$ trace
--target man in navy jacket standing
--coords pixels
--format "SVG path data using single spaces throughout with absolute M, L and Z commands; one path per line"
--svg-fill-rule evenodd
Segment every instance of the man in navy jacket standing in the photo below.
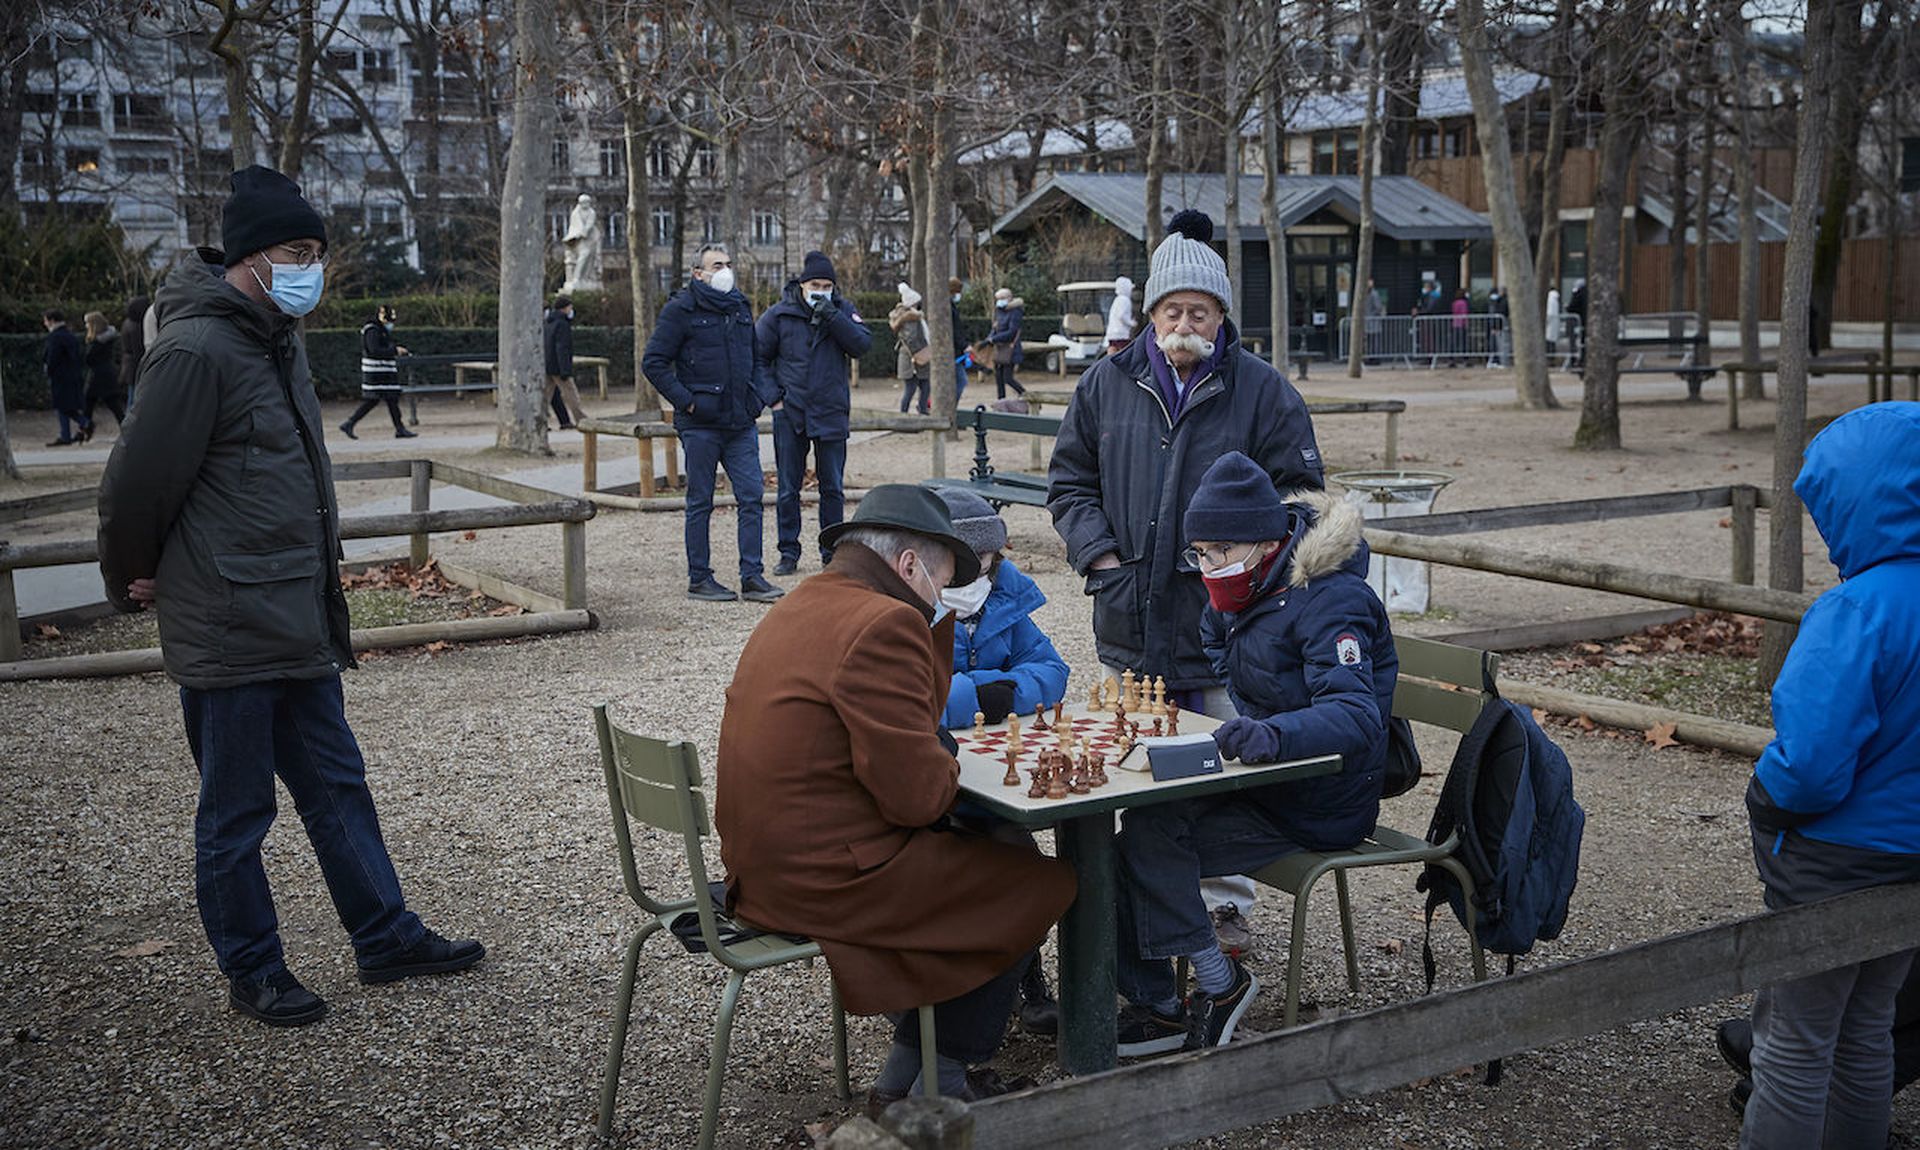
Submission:
M 801 493 L 809 451 L 814 457 L 819 499 L 819 523 L 822 530 L 842 521 L 844 514 L 844 475 L 850 411 L 849 360 L 867 352 L 873 337 L 852 304 L 837 292 L 835 269 L 824 252 L 807 252 L 799 276 L 788 282 L 782 299 L 762 315 L 756 327 L 757 370 L 774 382 L 773 435 L 778 483 L 776 522 L 779 559 L 774 575 L 795 574 L 801 553 Z M 822 566 L 831 559 L 831 550 L 822 546 Z
M 723 245 L 709 243 L 699 249 L 687 288 L 670 298 L 662 310 L 642 359 L 642 371 L 674 409 L 674 424 L 686 457 L 685 545 L 688 564 L 688 597 L 708 601 L 733 601 L 741 595 L 716 581 L 711 564 L 709 529 L 718 469 L 724 465 L 736 502 L 741 591 L 748 600 L 772 602 L 784 593 L 764 579 L 762 557 L 763 478 L 755 419 L 774 399 L 772 385 L 756 367 L 752 306 L 737 289 L 731 259 Z

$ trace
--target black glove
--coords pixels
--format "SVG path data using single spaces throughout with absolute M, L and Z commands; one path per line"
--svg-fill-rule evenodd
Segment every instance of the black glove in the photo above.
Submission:
M 1008 680 L 999 680 L 977 686 L 976 691 L 980 709 L 988 724 L 996 724 L 1005 720 L 1014 707 L 1015 684 Z
M 948 754 L 957 758 L 959 748 L 957 742 L 945 728 L 938 728 L 937 735 L 941 744 Z
M 1214 738 L 1222 753 L 1228 757 L 1247 763 L 1277 762 L 1280 757 L 1280 740 L 1277 731 L 1265 722 L 1241 716 L 1228 721 L 1214 732 Z
M 1777 806 L 1756 775 L 1751 780 L 1745 794 L 1745 801 L 1753 828 L 1764 834 L 1772 835 L 1804 825 L 1819 817 L 1818 813 L 1799 813 Z

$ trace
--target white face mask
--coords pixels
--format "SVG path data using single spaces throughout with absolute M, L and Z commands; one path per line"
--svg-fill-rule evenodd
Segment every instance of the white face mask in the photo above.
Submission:
M 811 305 L 817 305 L 825 302 L 831 299 L 832 293 L 829 291 L 809 291 L 805 293 L 807 302 Z
M 728 293 L 734 289 L 736 283 L 735 272 L 731 267 L 723 267 L 709 274 L 707 281 L 712 288 L 722 293 Z
M 946 588 L 941 593 L 941 601 L 963 619 L 971 617 L 980 611 L 991 593 L 993 585 L 991 574 L 983 573 L 978 579 L 964 586 Z
M 1245 560 L 1241 560 L 1229 565 L 1221 567 L 1209 572 L 1202 572 L 1203 578 L 1208 579 L 1221 579 L 1230 578 L 1242 575 L 1247 571 L 1247 564 Z

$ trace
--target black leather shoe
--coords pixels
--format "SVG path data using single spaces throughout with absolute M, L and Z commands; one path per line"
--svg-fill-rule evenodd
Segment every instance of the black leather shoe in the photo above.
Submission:
M 1750 1078 L 1743 1077 L 1737 1080 L 1728 1097 L 1729 1106 L 1735 1114 L 1744 1118 L 1748 1103 L 1753 1093 L 1753 1085 Z
M 339 425 L 339 429 L 350 439 L 358 440 L 352 421 L 348 421 Z
M 776 576 L 790 576 L 797 573 L 797 559 L 787 558 L 782 558 L 778 562 L 771 573 Z
M 285 1027 L 303 1026 L 320 1020 L 329 1012 L 326 1002 L 300 984 L 290 971 L 284 968 L 256 980 L 238 978 L 230 980 L 230 1003 L 236 1010 L 270 1026 Z
M 1039 1036 L 1057 1036 L 1059 1023 L 1059 1005 L 1049 986 L 1037 957 L 1031 961 L 1022 976 L 1020 988 L 1021 1000 L 1017 1011 L 1020 1027 L 1028 1033 Z
M 1721 1057 L 1744 1078 L 1751 1076 L 1751 1055 L 1753 1043 L 1752 1022 L 1747 1018 L 1733 1018 L 1721 1022 L 1716 1029 L 1716 1044 Z
M 407 439 L 417 437 L 417 433 L 404 427 L 395 429 L 395 439 Z
M 725 602 L 736 601 L 739 597 L 738 593 L 726 587 L 710 576 L 702 582 L 690 584 L 686 595 L 692 599 L 713 602 Z
M 785 591 L 769 583 L 764 577 L 756 575 L 742 579 L 741 596 L 748 601 L 771 603 L 784 596 Z
M 485 956 L 485 947 L 477 940 L 448 940 L 428 929 L 421 940 L 412 947 L 377 964 L 360 964 L 358 970 L 360 982 L 368 984 L 379 984 L 416 976 L 457 972 L 473 966 Z

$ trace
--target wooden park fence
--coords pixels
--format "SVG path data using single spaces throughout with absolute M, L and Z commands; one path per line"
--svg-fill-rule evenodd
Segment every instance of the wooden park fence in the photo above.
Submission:
M 464 642 L 586 630 L 597 624 L 587 607 L 585 524 L 596 513 L 592 503 L 466 468 L 430 460 L 343 462 L 333 468 L 336 482 L 406 479 L 410 482 L 410 510 L 402 513 L 344 516 L 339 520 L 342 540 L 408 536 L 410 562 L 418 569 L 431 559 L 432 534 L 558 523 L 561 530 L 562 588 L 557 596 L 440 558 L 436 566 L 448 580 L 524 609 L 525 614 L 356 629 L 351 637 L 355 651 L 439 642 Z M 0 681 L 130 674 L 160 670 L 162 665 L 158 648 L 22 660 L 14 570 L 98 562 L 97 544 L 92 538 L 22 545 L 0 544 Z M 96 492 L 84 490 L 35 497 L 0 507 L 0 523 L 93 506 Z M 432 485 L 437 481 L 505 501 L 504 506 L 432 509 Z
M 1729 921 L 1208 1050 L 1181 1054 L 967 1105 L 944 1101 L 934 1121 L 888 1122 L 908 1135 L 894 1144 L 918 1150 L 1151 1150 L 1247 1127 L 1429 1079 L 1461 1069 L 1749 993 L 1762 986 L 1892 954 L 1920 943 L 1920 883 L 1879 887 L 1812 904 Z M 1508 1089 L 1526 1071 L 1508 1074 Z

